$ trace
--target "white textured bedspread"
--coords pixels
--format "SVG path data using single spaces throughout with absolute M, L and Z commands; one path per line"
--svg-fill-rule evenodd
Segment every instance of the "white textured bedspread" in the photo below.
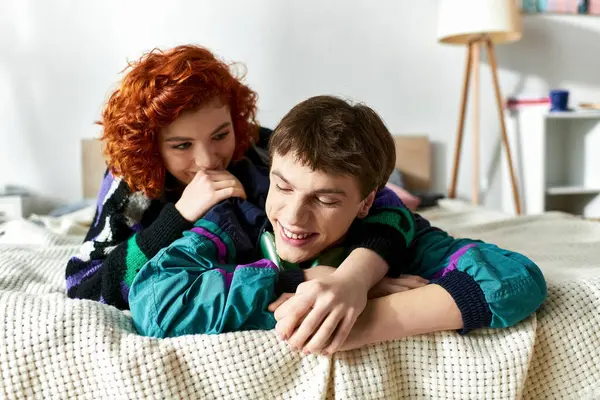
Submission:
M 159 340 L 137 336 L 128 315 L 114 308 L 89 301 L 70 300 L 65 296 L 64 266 L 81 241 L 81 236 L 65 236 L 65 232 L 82 232 L 61 221 L 45 221 L 45 228 L 26 221 L 14 221 L 0 226 L 0 398 L 64 398 L 105 399 L 132 398 L 317 399 L 321 398 L 358 399 L 432 398 L 439 399 L 565 399 L 600 398 L 600 223 L 588 222 L 562 214 L 515 218 L 461 206 L 454 202 L 443 202 L 441 207 L 425 214 L 432 222 L 456 235 L 482 239 L 525 254 L 537 262 L 546 274 L 550 296 L 537 314 L 513 328 L 501 331 L 481 330 L 462 337 L 452 332 L 425 335 L 372 346 L 328 357 L 300 355 L 289 351 L 272 332 L 248 332 L 210 336 L 201 335 Z

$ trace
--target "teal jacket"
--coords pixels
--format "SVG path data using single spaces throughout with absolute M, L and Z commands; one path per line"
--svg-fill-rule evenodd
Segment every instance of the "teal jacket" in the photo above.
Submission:
M 513 326 L 535 312 L 547 297 L 547 286 L 542 272 L 534 262 L 525 256 L 482 241 L 465 238 L 454 238 L 441 229 L 431 226 L 429 222 L 415 213 L 416 234 L 411 253 L 411 260 L 407 273 L 421 276 L 430 279 L 430 284 L 438 284 L 448 291 L 456 303 L 462 315 L 463 328 L 458 332 L 464 334 L 479 327 L 502 328 Z
M 258 249 L 260 236 L 268 227 L 263 205 L 237 199 L 233 199 L 219 204 L 172 245 L 162 250 L 143 267 L 134 279 L 129 294 L 130 308 L 135 326 L 140 334 L 155 337 L 169 337 L 201 333 L 214 334 L 244 330 L 271 329 L 276 325 L 273 315 L 266 308 L 282 292 L 293 292 L 304 277 L 300 269 L 285 270 L 274 260 L 263 258 Z M 402 272 L 422 276 L 446 289 L 457 304 L 463 319 L 463 334 L 481 327 L 502 328 L 516 324 L 537 310 L 547 296 L 545 280 L 539 268 L 528 257 L 477 240 L 456 239 L 437 228 L 417 214 L 410 213 L 391 191 L 382 191 L 377 197 L 373 210 L 367 218 L 354 224 L 345 244 L 346 255 L 354 246 L 355 236 L 376 231 L 390 233 L 395 250 L 386 257 L 392 277 Z M 318 261 L 325 265 L 337 266 L 340 258 Z

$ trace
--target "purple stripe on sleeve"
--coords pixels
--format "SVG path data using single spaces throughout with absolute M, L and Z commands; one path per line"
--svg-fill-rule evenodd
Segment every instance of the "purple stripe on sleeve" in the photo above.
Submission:
M 121 281 L 121 291 L 122 297 L 128 305 L 129 302 L 128 299 L 129 292 L 129 288 L 125 282 L 123 281 Z
M 190 230 L 198 234 L 206 237 L 213 242 L 217 249 L 219 262 L 225 265 L 226 261 L 226 246 L 218 236 L 201 227 L 195 227 Z
M 232 281 L 233 277 L 233 273 L 225 271 L 224 269 L 218 268 L 216 270 L 221 273 L 225 281 L 226 289 L 229 291 Z
M 242 268 L 256 268 L 273 269 L 279 272 L 279 268 L 271 261 L 267 259 L 262 259 L 250 264 L 240 265 L 236 267 L 236 270 Z
M 95 260 L 90 262 L 88 266 L 75 274 L 68 276 L 66 282 L 67 290 L 69 290 L 73 287 L 79 284 L 84 280 L 98 271 L 102 264 L 102 260 Z M 82 261 L 74 257 L 71 259 L 73 260 Z
M 97 217 L 95 224 L 96 226 L 98 223 L 98 221 L 102 212 L 105 198 L 111 186 L 114 179 L 113 175 L 109 172 L 108 172 L 102 182 L 99 192 L 98 196 L 97 209 L 98 210 Z
M 374 200 L 373 208 L 388 207 L 399 207 L 406 208 L 406 207 L 397 195 L 390 189 L 384 186 L 376 195 L 375 202 Z
M 142 231 L 142 224 L 140 223 L 136 223 L 130 228 L 132 229 L 134 233 L 138 233 Z
M 448 266 L 441 270 L 432 277 L 432 279 L 436 279 L 445 276 L 452 271 L 456 270 L 458 262 L 461 256 L 462 256 L 471 248 L 476 246 L 475 242 L 462 247 L 451 255 L 450 257 Z

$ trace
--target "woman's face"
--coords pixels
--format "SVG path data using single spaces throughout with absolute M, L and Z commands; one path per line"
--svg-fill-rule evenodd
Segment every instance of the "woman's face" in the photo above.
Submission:
M 235 134 L 230 113 L 229 107 L 217 101 L 213 101 L 200 109 L 184 113 L 170 125 L 161 131 L 159 137 L 160 152 L 166 168 L 176 179 L 185 185 L 189 184 L 199 170 L 223 170 L 228 167 L 235 149 Z

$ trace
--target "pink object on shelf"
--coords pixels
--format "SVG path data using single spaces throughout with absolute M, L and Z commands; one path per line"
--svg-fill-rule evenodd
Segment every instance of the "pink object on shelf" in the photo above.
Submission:
M 532 105 L 546 104 L 550 104 L 550 97 L 542 97 L 540 98 L 508 98 L 505 103 L 506 108 L 515 108 L 523 106 Z

